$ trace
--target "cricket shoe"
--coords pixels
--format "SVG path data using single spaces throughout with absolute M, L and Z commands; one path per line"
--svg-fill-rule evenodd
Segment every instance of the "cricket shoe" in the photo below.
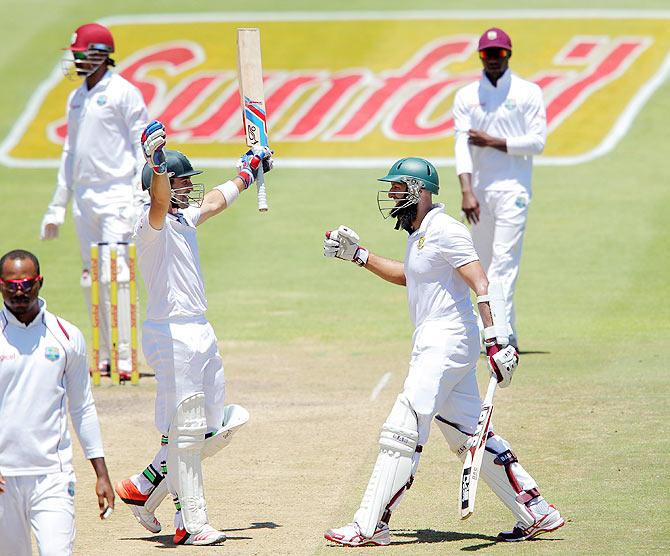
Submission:
M 379 522 L 372 537 L 366 537 L 362 535 L 359 525 L 354 522 L 339 528 L 329 529 L 323 536 L 328 540 L 346 546 L 354 547 L 371 545 L 378 546 L 386 546 L 390 544 L 390 531 L 388 525 L 383 522 Z
M 531 526 L 525 526 L 523 522 L 518 522 L 512 531 L 502 532 L 498 534 L 497 538 L 499 541 L 512 542 L 517 542 L 531 539 L 541 534 L 551 532 L 556 530 L 564 525 L 564 520 L 557 509 L 553 505 L 549 505 L 550 510 L 548 513 L 539 515 Z
M 142 494 L 130 479 L 126 479 L 118 482 L 115 486 L 115 491 L 122 501 L 127 504 L 138 522 L 146 529 L 153 533 L 157 533 L 161 531 L 161 525 L 153 513 L 145 509 L 144 505 L 149 495 Z
M 177 529 L 173 539 L 175 545 L 194 545 L 199 546 L 215 544 L 226 540 L 226 535 L 222 532 L 215 529 L 208 524 L 205 524 L 199 533 L 192 534 L 181 528 Z

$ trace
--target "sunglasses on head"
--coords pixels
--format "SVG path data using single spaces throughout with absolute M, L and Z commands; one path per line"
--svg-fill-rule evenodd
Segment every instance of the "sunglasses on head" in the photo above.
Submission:
M 479 51 L 479 57 L 483 60 L 501 58 L 508 58 L 510 54 L 508 50 L 501 48 L 490 48 Z
M 15 280 L 5 280 L 0 278 L 0 283 L 8 292 L 12 293 L 16 293 L 20 289 L 24 292 L 31 291 L 35 286 L 42 278 L 40 275 L 30 278 L 21 279 Z

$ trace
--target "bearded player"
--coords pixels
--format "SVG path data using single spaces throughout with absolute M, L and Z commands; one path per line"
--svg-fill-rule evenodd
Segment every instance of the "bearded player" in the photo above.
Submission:
M 155 371 L 157 390 L 154 423 L 163 436 L 161 446 L 150 465 L 144 471 L 116 484 L 116 491 L 144 527 L 153 532 L 160 532 L 161 526 L 153 513 L 168 489 L 176 505 L 174 544 L 207 545 L 225 541 L 225 535 L 209 525 L 203 489 L 201 459 L 225 446 L 233 429 L 247 420 L 248 414 L 238 406 L 224 406 L 224 369 L 215 334 L 204 314 L 207 308 L 196 237 L 197 227 L 229 207 L 254 181 L 261 162 L 266 173 L 272 169 L 271 153 L 267 148 L 241 157 L 239 175 L 204 194 L 204 185 L 191 183 L 191 178 L 201 172 L 194 169 L 186 156 L 176 151 L 164 150 L 166 135 L 163 124 L 153 121 L 142 134 L 142 145 L 147 161 L 142 178 L 143 187 L 149 191 L 151 200 L 135 229 L 139 267 L 148 291 L 146 318 L 142 330 L 142 346 L 147 362 Z
M 429 436 L 431 422 L 434 417 L 451 450 L 464 460 L 469 441 L 477 426 L 481 405 L 476 378 L 476 366 L 480 351 L 479 329 L 470 299 L 470 289 L 477 295 L 478 310 L 485 327 L 485 342 L 490 369 L 502 388 L 509 385 L 518 360 L 516 349 L 498 339 L 495 331 L 506 328 L 506 323 L 494 323 L 490 306 L 489 283 L 480 263 L 467 228 L 444 212 L 444 205 L 433 203 L 432 195 L 439 192 L 439 177 L 433 165 L 422 158 L 405 158 L 396 162 L 380 181 L 391 183 L 390 189 L 378 193 L 378 205 L 383 215 L 397 218 L 396 229 L 403 229 L 409 233 L 404 263 L 376 255 L 359 245 L 359 236 L 345 225 L 326 233 L 323 255 L 351 261 L 391 283 L 407 287 L 410 316 L 415 326 L 409 370 L 404 386 L 382 428 L 379 454 L 361 504 L 351 524 L 326 531 L 325 539 L 347 546 L 386 545 L 390 543 L 389 519 L 404 493 L 412 484 L 423 448 Z M 480 475 L 516 518 L 517 524 L 511 531 L 499 533 L 498 540 L 521 541 L 561 527 L 564 522 L 559 512 L 541 496 L 535 481 L 520 464 L 507 441 L 490 431 Z

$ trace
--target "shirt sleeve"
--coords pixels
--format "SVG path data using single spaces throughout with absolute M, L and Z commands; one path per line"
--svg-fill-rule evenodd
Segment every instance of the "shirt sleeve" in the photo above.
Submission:
M 531 89 L 529 93 L 528 98 L 522 107 L 526 126 L 527 133 L 518 137 L 511 137 L 507 138 L 507 150 L 508 154 L 518 156 L 529 156 L 538 155 L 543 152 L 546 140 L 547 129 L 546 128 L 546 112 L 540 87 L 535 84 L 531 84 Z
M 141 177 L 141 172 L 144 165 L 145 161 L 141 146 L 141 134 L 149 122 L 148 112 L 143 97 L 137 88 L 129 84 L 121 107 L 123 118 L 126 124 L 128 133 L 129 143 L 137 162 L 137 175 Z
M 469 142 L 468 132 L 471 128 L 471 119 L 464 96 L 466 96 L 462 88 L 456 95 L 454 102 L 453 110 L 455 143 L 455 162 L 457 175 L 473 172 L 473 166 Z
M 62 202 L 61 200 L 65 198 L 65 203 L 55 206 L 65 206 L 70 197 L 72 186 L 72 173 L 73 157 L 70 130 L 69 126 L 65 137 L 59 165 L 59 170 L 57 176 L 57 187 L 51 204 Z M 69 123 L 70 105 L 77 89 L 69 95 L 66 107 L 66 122 Z
M 440 244 L 442 254 L 449 264 L 455 268 L 458 268 L 464 265 L 479 259 L 473 244 L 472 238 L 466 226 L 459 222 L 452 220 L 448 224 L 442 233 Z
M 65 386 L 71 420 L 85 456 L 88 459 L 104 457 L 101 433 L 96 410 L 91 390 L 85 343 L 82 333 L 74 327 L 70 327 L 69 332 L 71 340 L 71 348 L 67 356 L 67 362 L 65 372 Z
M 148 218 L 150 205 L 146 205 L 142 214 L 137 220 L 134 231 L 134 237 L 147 244 L 155 241 L 165 233 L 167 222 L 165 222 L 162 229 L 157 230 L 151 226 Z
M 182 212 L 192 226 L 196 227 L 200 219 L 201 211 L 201 207 L 191 206 L 183 210 Z

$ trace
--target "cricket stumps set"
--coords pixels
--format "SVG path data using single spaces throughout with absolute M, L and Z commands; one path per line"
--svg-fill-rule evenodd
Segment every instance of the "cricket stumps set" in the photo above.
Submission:
M 138 354 L 138 301 L 136 279 L 136 247 L 134 243 L 124 242 L 109 243 L 105 242 L 91 243 L 91 301 L 92 323 L 92 352 L 93 356 L 92 371 L 92 377 L 93 385 L 99 385 L 101 380 L 100 363 L 100 326 L 101 312 L 107 309 L 101 302 L 101 289 L 104 259 L 101 254 L 106 247 L 109 251 L 109 284 L 110 330 L 111 334 L 110 343 L 110 375 L 112 384 L 121 384 L 121 378 L 119 370 L 119 324 L 121 311 L 127 311 L 129 323 L 129 342 L 130 372 L 131 384 L 136 385 L 139 381 Z M 127 258 L 129 295 L 127 307 L 122 307 L 119 303 L 119 255 L 123 256 L 124 251 Z

